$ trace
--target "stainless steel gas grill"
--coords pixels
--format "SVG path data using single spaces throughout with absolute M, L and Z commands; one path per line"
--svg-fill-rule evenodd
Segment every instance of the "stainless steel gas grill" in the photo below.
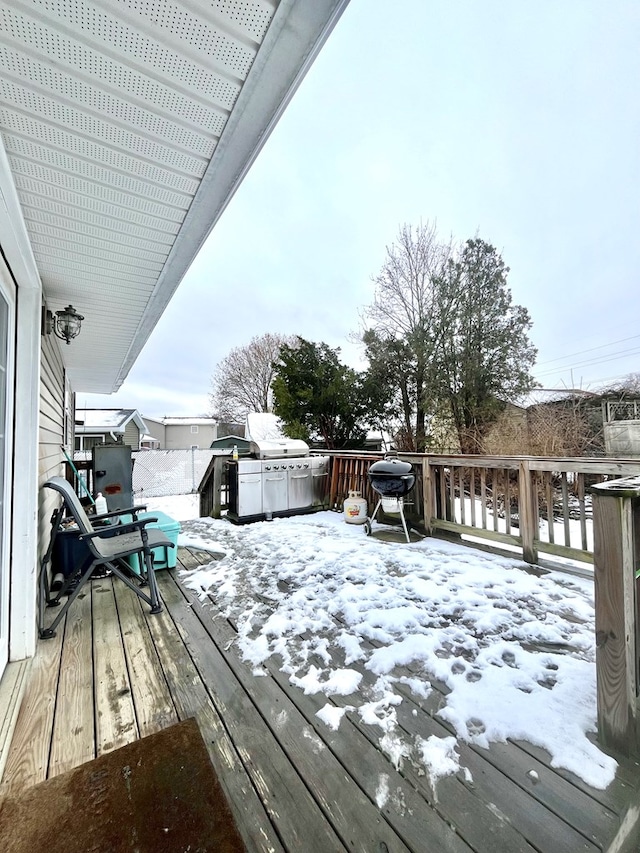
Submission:
M 237 524 L 314 511 L 321 506 L 329 465 L 329 456 L 309 456 L 309 446 L 303 441 L 291 439 L 275 439 L 277 440 L 252 441 L 250 445 L 251 457 L 229 462 L 229 519 Z
M 412 472 L 412 465 L 395 457 L 388 457 L 372 464 L 368 471 L 368 477 L 371 487 L 380 497 L 371 518 L 366 520 L 364 527 L 366 534 L 370 535 L 372 531 L 371 522 L 375 519 L 381 505 L 384 512 L 390 514 L 399 514 L 407 542 L 410 540 L 404 513 L 404 498 L 413 487 L 415 482 L 415 476 Z

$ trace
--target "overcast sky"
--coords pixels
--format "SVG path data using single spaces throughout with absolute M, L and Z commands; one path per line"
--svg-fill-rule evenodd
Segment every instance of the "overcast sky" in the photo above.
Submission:
M 513 302 L 527 306 L 533 320 L 531 337 L 539 352 L 535 374 L 544 387 L 579 387 L 590 390 L 640 369 L 639 275 L 640 265 L 640 98 L 640 1 L 614 0 L 352 0 L 255 163 L 181 285 L 119 393 L 111 396 L 79 395 L 77 405 L 133 407 L 150 416 L 207 414 L 212 372 L 229 351 L 266 332 L 295 334 L 342 349 L 343 361 L 359 367 L 359 352 L 346 338 L 359 327 L 359 312 L 373 298 L 373 281 L 401 224 L 435 221 L 442 237 L 463 241 L 477 234 L 497 247 L 508 266 Z

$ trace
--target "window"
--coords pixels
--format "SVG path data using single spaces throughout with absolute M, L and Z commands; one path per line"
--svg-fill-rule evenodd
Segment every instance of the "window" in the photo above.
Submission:
M 76 435 L 75 440 L 75 449 L 80 450 L 87 451 L 91 450 L 94 446 L 105 443 L 105 436 L 88 436 Z
M 192 434 L 196 434 L 199 432 L 199 428 L 198 425 L 191 425 L 191 432 Z

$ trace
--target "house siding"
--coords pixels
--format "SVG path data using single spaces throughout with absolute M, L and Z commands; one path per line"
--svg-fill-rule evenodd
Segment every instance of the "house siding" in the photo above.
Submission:
M 132 450 L 138 450 L 140 446 L 140 432 L 138 426 L 133 421 L 129 421 L 125 426 L 124 437 L 124 444 L 131 446 Z
M 72 397 L 66 381 L 61 355 L 55 340 L 50 337 L 44 337 L 42 341 L 41 360 L 41 375 L 39 401 L 39 470 L 38 474 L 39 494 L 38 529 L 39 557 L 42 557 L 49 543 L 51 514 L 59 502 L 55 492 L 41 487 L 53 475 L 64 475 L 64 460 L 63 447 L 70 453 L 72 439 L 70 424 L 73 424 Z
M 195 445 L 202 449 L 209 448 L 211 444 L 217 437 L 217 429 L 215 425 L 197 424 L 198 428 L 198 433 L 191 433 L 191 424 L 178 425 L 174 424 L 167 424 L 165 427 L 165 449 L 188 449 Z

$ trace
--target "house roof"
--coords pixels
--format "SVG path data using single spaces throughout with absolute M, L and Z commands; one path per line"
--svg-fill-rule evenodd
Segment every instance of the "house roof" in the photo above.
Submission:
M 229 0 L 138 0 L 96 3 L 89 0 L 0 0 L 0 229 L 3 252 L 18 282 L 43 289 L 47 307 L 54 312 L 70 304 L 85 317 L 81 334 L 68 346 L 60 346 L 69 380 L 75 391 L 111 393 L 120 387 L 198 250 L 228 203 L 349 0 L 245 0 L 236 3 Z
M 133 420 L 142 435 L 147 432 L 147 427 L 138 411 L 134 409 L 76 409 L 75 416 L 75 434 L 102 433 L 124 433 L 127 424 Z
M 214 426 L 218 423 L 216 418 L 190 417 L 167 417 L 158 420 L 158 422 L 163 424 L 166 426 L 186 426 L 193 425 Z

